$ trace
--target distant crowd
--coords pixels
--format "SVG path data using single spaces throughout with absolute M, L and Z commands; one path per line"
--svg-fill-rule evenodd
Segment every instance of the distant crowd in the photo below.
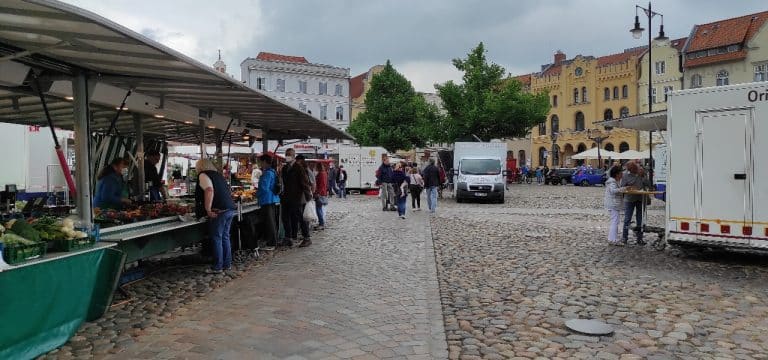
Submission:
M 436 213 L 438 198 L 442 198 L 442 189 L 446 182 L 446 173 L 444 167 L 433 158 L 425 158 L 420 164 L 403 161 L 392 164 L 390 157 L 385 154 L 382 158 L 382 162 L 376 172 L 376 184 L 379 189 L 382 211 L 397 211 L 399 217 L 405 219 L 407 215 L 407 200 L 409 193 L 411 197 L 411 206 L 414 211 L 421 211 L 421 192 L 426 192 L 427 207 L 430 213 Z

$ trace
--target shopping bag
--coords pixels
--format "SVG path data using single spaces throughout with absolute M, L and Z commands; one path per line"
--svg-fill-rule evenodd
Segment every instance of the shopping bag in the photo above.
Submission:
M 309 223 L 314 223 L 318 222 L 318 219 L 316 213 L 315 208 L 309 204 L 307 204 L 304 209 L 303 216 L 304 220 L 308 222 Z

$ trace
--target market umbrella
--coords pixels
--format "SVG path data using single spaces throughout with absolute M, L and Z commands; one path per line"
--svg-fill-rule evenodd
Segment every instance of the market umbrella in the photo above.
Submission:
M 598 148 L 592 148 L 585 151 L 574 155 L 570 158 L 579 160 L 588 159 L 598 159 L 599 157 L 605 159 L 611 158 L 612 159 L 617 159 L 620 154 L 615 152 L 602 149 L 600 149 L 598 155 Z
M 621 160 L 629 160 L 642 159 L 646 159 L 650 157 L 650 152 L 646 150 L 646 151 L 629 150 L 621 153 L 619 153 L 617 157 L 614 157 L 614 159 Z

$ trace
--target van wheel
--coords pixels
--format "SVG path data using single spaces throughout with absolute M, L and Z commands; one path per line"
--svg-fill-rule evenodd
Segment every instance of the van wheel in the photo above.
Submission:
M 590 185 L 588 180 L 583 180 L 581 183 L 582 186 L 588 186 Z

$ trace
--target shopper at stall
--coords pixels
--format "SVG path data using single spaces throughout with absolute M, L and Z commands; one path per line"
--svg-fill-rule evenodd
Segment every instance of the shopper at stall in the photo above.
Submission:
M 319 230 L 325 230 L 325 207 L 328 203 L 329 190 L 328 187 L 328 173 L 325 168 L 324 164 L 320 163 L 316 164 L 317 171 L 314 194 L 314 203 L 316 212 L 318 219 L 318 226 L 314 229 Z
M 94 207 L 104 209 L 122 209 L 124 205 L 132 203 L 125 195 L 125 184 L 123 177 L 127 171 L 129 164 L 127 160 L 123 158 L 116 158 L 111 161 L 109 165 L 103 168 L 99 173 L 97 177 L 97 181 L 93 203 Z
M 637 244 L 644 245 L 642 228 L 641 230 L 643 215 L 642 210 L 645 199 L 645 195 L 628 194 L 624 194 L 624 219 L 622 237 L 622 243 L 626 244 L 628 241 L 628 235 L 634 211 L 636 222 L 637 230 L 635 231 Z M 639 165 L 633 161 L 626 164 L 626 170 L 623 175 L 621 180 L 619 186 L 634 190 L 641 190 L 645 188 L 647 184 L 646 179 L 641 175 Z
M 260 181 L 260 177 L 262 176 L 263 172 L 264 171 L 260 168 L 260 164 L 256 164 L 253 168 L 251 174 L 251 184 L 254 189 L 258 189 Z M 271 157 L 270 160 L 271 162 Z
M 149 189 L 150 201 L 161 201 L 167 199 L 168 195 L 157 167 L 161 159 L 161 155 L 158 150 L 152 149 L 147 152 L 144 163 L 145 179 L 146 182 L 150 183 Z
M 329 196 L 332 196 L 338 194 L 337 182 L 336 181 L 338 170 L 333 160 L 329 163 L 328 176 L 328 188 Z
M 278 234 L 278 206 L 280 202 L 280 198 L 276 191 L 280 191 L 278 181 L 278 176 L 272 165 L 273 161 L 271 156 L 265 154 L 259 157 L 257 166 L 261 168 L 262 174 L 259 178 L 257 190 L 257 198 L 260 206 L 259 213 L 262 225 L 262 241 L 264 241 L 267 247 L 273 247 L 277 246 Z
M 232 263 L 230 233 L 231 224 L 235 213 L 235 206 L 232 200 L 229 184 L 210 159 L 199 159 L 196 164 L 198 179 L 195 194 L 196 203 L 198 207 L 202 206 L 203 213 L 208 217 L 209 234 L 211 238 L 214 258 L 214 264 L 208 273 L 217 273 L 231 268 Z
M 345 170 L 343 165 L 341 165 L 336 173 L 336 182 L 338 189 L 337 193 L 339 198 L 343 198 L 346 199 L 347 191 L 346 192 L 347 175 L 347 171 Z
M 392 180 L 393 170 L 389 158 L 386 154 L 382 154 L 382 163 L 377 171 L 377 181 L 380 186 L 380 195 L 383 211 L 391 210 L 395 205 L 393 179 Z
M 438 189 L 441 185 L 440 176 L 440 171 L 435 164 L 435 159 L 429 159 L 427 167 L 424 170 L 422 175 L 424 181 L 424 185 L 427 192 L 427 202 L 430 213 L 435 213 L 437 205 L 438 193 Z
M 620 167 L 612 167 L 609 173 L 609 177 L 605 184 L 604 204 L 605 208 L 609 213 L 610 219 L 609 226 L 608 241 L 610 245 L 624 245 L 624 243 L 619 241 L 618 236 L 619 220 L 623 205 L 623 196 L 622 192 L 627 189 L 618 185 L 622 178 L 622 171 Z
M 402 163 L 398 163 L 394 165 L 393 177 L 394 193 L 396 200 L 398 214 L 401 219 L 406 219 L 407 201 L 408 188 L 409 182 L 409 178 L 404 171 L 404 167 Z
M 306 246 L 311 243 L 307 221 L 306 223 L 303 218 L 304 207 L 312 197 L 312 191 L 306 168 L 296 161 L 295 153 L 294 149 L 290 148 L 285 152 L 285 164 L 281 171 L 281 175 L 284 186 L 284 191 L 281 201 L 282 212 L 285 234 L 283 245 L 292 247 L 297 240 L 299 228 L 301 229 L 303 239 L 301 245 Z

